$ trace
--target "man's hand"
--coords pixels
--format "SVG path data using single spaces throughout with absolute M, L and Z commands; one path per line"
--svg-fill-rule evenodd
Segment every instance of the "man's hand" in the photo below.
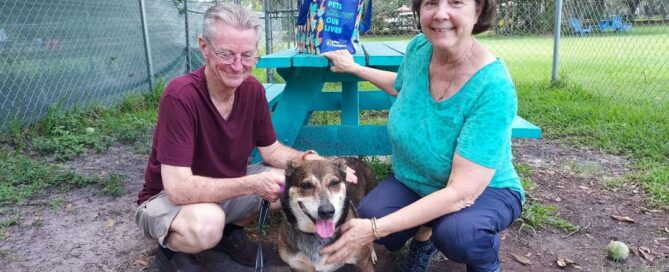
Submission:
M 269 201 L 271 203 L 277 201 L 281 195 L 285 182 L 285 178 L 283 170 L 274 168 L 271 170 L 254 175 L 257 176 L 254 192 L 259 195 L 264 199 Z

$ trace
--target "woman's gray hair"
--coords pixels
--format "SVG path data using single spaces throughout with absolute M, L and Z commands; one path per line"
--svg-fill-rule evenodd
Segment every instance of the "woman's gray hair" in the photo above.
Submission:
M 224 3 L 221 3 L 208 8 L 204 15 L 203 28 L 203 37 L 209 42 L 217 30 L 215 27 L 215 23 L 219 21 L 231 26 L 245 30 L 247 29 L 251 29 L 255 30 L 257 43 L 259 42 L 260 38 L 259 32 L 261 22 L 257 15 L 250 9 L 242 6 Z

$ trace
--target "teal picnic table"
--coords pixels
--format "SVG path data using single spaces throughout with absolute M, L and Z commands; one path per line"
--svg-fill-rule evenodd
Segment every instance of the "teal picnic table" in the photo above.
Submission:
M 348 156 L 361 155 L 391 155 L 391 149 L 385 125 L 360 125 L 360 113 L 364 110 L 387 110 L 395 99 L 380 90 L 360 91 L 358 85 L 362 78 L 349 74 L 334 73 L 330 71 L 328 59 L 321 56 L 298 53 L 294 48 L 282 51 L 262 56 L 257 64 L 258 68 L 276 68 L 280 76 L 285 80 L 286 84 L 265 84 L 269 104 L 273 111 L 273 123 L 280 142 L 301 150 L 313 149 L 324 155 Z M 355 62 L 361 65 L 396 72 L 402 61 L 406 47 L 405 42 L 370 42 L 361 44 L 362 48 L 353 57 Z M 541 138 L 541 129 L 517 115 L 513 122 L 512 138 Z M 341 110 L 341 125 L 309 125 L 308 120 L 314 111 L 338 111 Z M 342 90 L 324 92 L 323 88 L 326 82 L 341 82 Z

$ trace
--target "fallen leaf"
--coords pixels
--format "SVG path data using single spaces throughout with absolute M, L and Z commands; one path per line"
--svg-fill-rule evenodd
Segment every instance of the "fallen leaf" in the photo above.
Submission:
M 560 197 L 556 197 L 555 200 L 557 202 L 561 202 L 561 198 Z
M 585 186 L 581 185 L 581 186 L 578 187 L 585 190 L 589 190 L 591 189 Z
M 106 222 L 107 226 L 109 227 L 113 227 L 115 224 L 115 220 L 113 219 L 108 219 Z
M 580 270 L 582 270 L 582 267 L 577 265 L 573 265 L 574 268 Z
M 572 260 L 564 257 L 558 256 L 558 260 L 556 262 L 560 268 L 565 268 L 569 265 L 572 265 L 576 263 Z
M 622 216 L 612 215 L 612 219 L 613 218 L 619 221 L 627 222 L 631 223 L 635 223 L 635 220 L 627 216 Z
M 643 207 L 641 208 L 642 212 L 649 213 L 661 213 L 662 211 L 663 210 L 655 209 L 649 209 L 645 207 Z
M 641 246 L 640 248 L 639 246 L 639 251 L 643 258 L 647 260 L 652 262 L 654 260 L 654 256 L 652 254 L 650 249 L 646 247 Z
M 562 259 L 558 258 L 557 262 L 556 260 L 557 265 L 561 268 L 565 268 L 567 265 Z
M 669 233 L 669 227 L 666 227 L 664 228 L 665 232 Z
M 149 265 L 149 262 L 145 260 L 141 259 L 137 259 L 133 264 L 133 266 L 141 266 L 145 267 Z
M 532 264 L 531 260 L 528 258 L 524 256 L 515 254 L 511 254 L 514 258 L 515 260 L 524 265 L 528 265 Z

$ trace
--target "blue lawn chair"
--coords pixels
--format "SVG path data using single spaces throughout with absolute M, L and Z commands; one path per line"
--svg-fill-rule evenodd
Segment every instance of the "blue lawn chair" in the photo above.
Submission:
M 613 16 L 611 19 L 611 27 L 615 30 L 623 32 L 629 31 L 632 27 L 632 25 L 627 23 L 624 23 L 621 16 Z
M 584 27 L 579 19 L 572 17 L 570 20 L 570 25 L 573 30 L 576 34 L 581 35 L 581 36 L 590 33 L 592 33 L 592 28 L 590 27 Z
M 612 20 L 608 19 L 602 19 L 598 24 L 598 28 L 600 32 L 605 32 L 609 30 L 613 31 L 615 30 L 612 25 Z

